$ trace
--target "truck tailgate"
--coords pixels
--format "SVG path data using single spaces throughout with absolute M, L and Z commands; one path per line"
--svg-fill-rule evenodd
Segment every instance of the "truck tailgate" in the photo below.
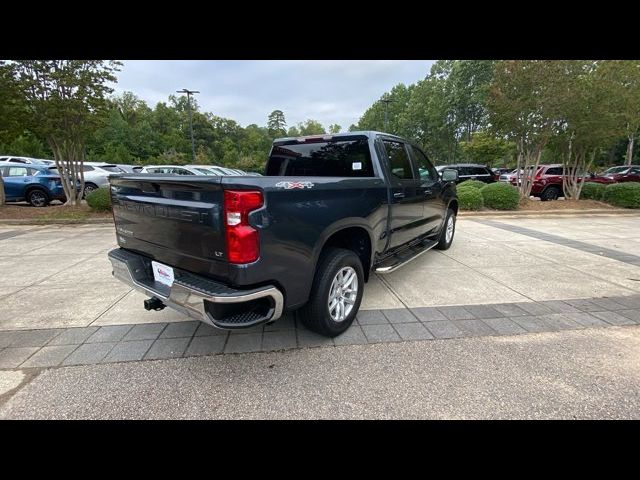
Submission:
M 114 220 L 116 227 L 118 243 L 121 247 L 143 254 L 163 263 L 197 273 L 224 278 L 227 273 L 225 246 L 225 236 L 222 223 L 222 212 L 223 192 L 219 177 L 183 177 L 172 175 L 125 175 L 110 178 Z

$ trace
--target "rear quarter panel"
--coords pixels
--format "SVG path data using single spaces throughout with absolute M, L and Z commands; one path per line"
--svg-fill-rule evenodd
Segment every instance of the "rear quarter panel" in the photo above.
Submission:
M 387 190 L 384 180 L 377 178 L 296 177 L 222 177 L 223 189 L 259 189 L 264 192 L 265 206 L 250 215 L 250 223 L 260 231 L 261 252 L 259 260 L 251 264 L 233 267 L 232 282 L 237 285 L 249 285 L 272 282 L 279 284 L 285 290 L 286 309 L 296 308 L 306 302 L 312 285 L 317 261 L 325 242 L 335 233 L 345 228 L 356 226 L 361 227 L 369 233 L 373 253 L 383 250 L 386 242 L 386 228 L 388 211 Z M 288 188 L 288 183 L 308 182 L 305 188 Z

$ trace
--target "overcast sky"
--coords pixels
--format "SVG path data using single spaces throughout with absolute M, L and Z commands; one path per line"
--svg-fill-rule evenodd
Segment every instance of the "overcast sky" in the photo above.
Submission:
M 320 121 L 325 127 L 336 122 L 345 130 L 359 119 L 366 109 L 386 91 L 399 83 L 411 84 L 427 76 L 432 60 L 419 61 L 345 61 L 308 60 L 300 61 L 248 60 L 226 61 L 125 61 L 119 74 L 116 92 L 131 91 L 144 100 L 153 108 L 158 101 L 168 101 L 168 95 L 183 88 L 202 92 L 196 96 L 201 110 L 232 119 L 244 126 L 254 123 L 265 127 L 269 112 L 278 109 L 284 111 L 288 127 L 310 118 Z

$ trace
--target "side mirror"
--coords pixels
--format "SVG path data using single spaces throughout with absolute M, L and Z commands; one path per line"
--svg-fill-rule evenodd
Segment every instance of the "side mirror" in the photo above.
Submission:
M 441 175 L 442 180 L 446 182 L 457 182 L 459 178 L 458 172 L 456 169 L 450 168 L 446 168 L 442 170 Z

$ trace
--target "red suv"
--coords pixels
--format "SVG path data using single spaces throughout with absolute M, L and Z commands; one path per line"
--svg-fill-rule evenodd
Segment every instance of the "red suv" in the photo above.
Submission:
M 640 166 L 616 166 L 608 169 L 600 175 L 607 178 L 608 178 L 616 182 L 640 182 Z
M 560 163 L 556 165 L 540 165 L 536 172 L 532 186 L 531 195 L 535 197 L 539 197 L 542 201 L 555 200 L 564 195 L 563 188 L 563 167 Z M 606 184 L 611 183 L 615 183 L 615 180 L 602 176 L 591 176 L 587 175 L 585 181 Z M 517 185 L 515 175 L 510 181 L 513 186 Z

